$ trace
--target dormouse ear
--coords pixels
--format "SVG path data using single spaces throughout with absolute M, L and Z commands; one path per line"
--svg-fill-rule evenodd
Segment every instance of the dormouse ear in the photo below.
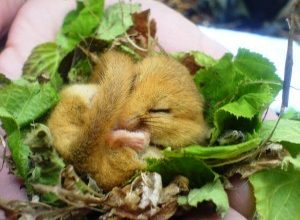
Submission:
M 127 73 L 130 75 L 133 73 L 134 69 L 134 64 L 132 58 L 128 55 L 124 53 L 116 51 L 117 50 L 111 50 L 101 54 L 100 56 L 96 58 L 96 62 L 94 66 L 90 81 L 93 83 L 101 83 L 102 81 L 105 77 L 109 77 L 113 75 L 116 76 Z

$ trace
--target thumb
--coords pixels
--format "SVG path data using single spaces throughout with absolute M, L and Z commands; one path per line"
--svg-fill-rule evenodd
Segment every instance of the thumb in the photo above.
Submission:
M 12 22 L 18 11 L 25 2 L 27 0 L 1 0 L 0 3 L 0 38 L 4 36 L 7 32 Z
M 11 27 L 6 44 L 6 46 L 0 56 L 0 73 L 4 73 L 8 78 L 15 79 L 21 76 L 23 65 L 33 48 L 37 45 L 45 42 L 54 40 L 66 14 L 76 6 L 75 0 L 28 0 L 19 11 Z

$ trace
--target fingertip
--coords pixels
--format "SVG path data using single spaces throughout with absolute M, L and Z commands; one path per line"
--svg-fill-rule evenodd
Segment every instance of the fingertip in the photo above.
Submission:
M 247 179 L 242 179 L 238 176 L 237 175 L 230 178 L 230 181 L 233 186 L 232 188 L 226 190 L 228 195 L 229 201 L 230 206 L 238 212 L 240 213 L 248 219 L 250 219 L 253 217 L 255 210 L 255 199 L 252 187 Z
M 225 214 L 224 220 L 247 220 L 246 218 L 234 209 L 232 208 L 231 207 L 226 215 Z
M 7 32 L 12 22 L 18 11 L 21 7 L 26 1 L 27 0 L 4 0 L 0 1 L 0 38 L 4 36 Z
M 25 60 L 26 59 L 22 58 L 16 50 L 16 48 L 10 47 L 6 48 L 5 48 L 0 55 L 0 73 L 4 74 L 6 77 L 13 80 L 13 79 L 17 79 L 21 76 L 22 72 L 22 67 Z

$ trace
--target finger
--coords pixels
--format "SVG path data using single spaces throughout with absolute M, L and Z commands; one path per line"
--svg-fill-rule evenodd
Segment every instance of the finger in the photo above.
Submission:
M 27 0 L 1 0 L 0 3 L 0 39 L 6 34 L 12 22 L 18 11 L 25 2 Z
M 175 217 L 174 220 L 222 220 L 220 219 L 227 220 L 246 220 L 246 218 L 235 210 L 231 208 L 230 207 L 224 218 L 222 218 L 217 214 L 215 210 L 215 206 L 212 205 L 212 203 L 205 203 L 200 205 L 199 205 L 197 209 L 194 209 L 190 211 L 186 214 L 182 216 Z
M 224 220 L 246 220 L 246 218 L 234 209 L 232 208 L 230 208 L 228 212 L 224 218 Z
M 26 194 L 24 188 L 20 189 L 22 188 L 20 187 L 22 182 L 18 178 L 11 174 L 10 173 L 9 168 L 7 163 L 3 163 L 3 158 L 9 154 L 7 146 L 2 146 L 5 145 L 5 144 L 2 137 L 4 136 L 4 131 L 3 131 L 0 126 L 0 137 L 1 135 L 0 142 L 0 200 L 25 200 L 27 199 Z M 5 219 L 4 213 L 0 210 L 0 219 Z
M 53 41 L 61 25 L 66 14 L 75 7 L 75 0 L 28 0 L 19 11 L 11 27 L 6 45 L 6 47 L 0 55 L 0 71 L 6 74 L 10 78 L 18 78 L 21 74 L 23 64 L 33 48 L 37 45 L 49 41 Z
M 227 192 L 229 199 L 230 206 L 238 212 L 240 213 L 248 219 L 250 219 L 253 217 L 255 210 L 255 200 L 252 187 L 251 186 L 248 181 L 249 180 L 244 180 L 237 176 L 232 177 L 230 180 L 233 186 L 232 188 L 227 190 Z
M 74 0 L 55 0 L 51 1 L 43 0 L 31 0 L 22 7 L 14 23 L 10 32 L 7 46 L 13 50 L 8 54 L 12 56 L 17 55 L 20 57 L 12 65 L 13 59 L 11 57 L 1 56 L 0 71 L 6 73 L 11 79 L 21 75 L 21 69 L 23 64 L 33 47 L 40 43 L 51 40 L 53 40 L 62 22 L 64 15 L 75 6 Z M 224 48 L 204 35 L 195 25 L 173 10 L 158 2 L 154 1 L 147 1 L 137 0 L 136 2 L 142 3 L 143 9 L 151 8 L 152 17 L 157 21 L 157 35 L 161 45 L 168 51 L 177 51 L 200 50 L 217 58 L 224 54 L 225 50 Z M 107 2 L 109 4 L 116 3 L 116 0 L 112 0 Z M 24 62 L 19 62 L 20 60 Z
M 21 72 L 24 61 L 24 58 L 18 51 L 19 48 L 11 47 L 7 47 L 0 55 L 0 73 L 1 73 L 5 74 L 8 78 L 12 79 L 16 79 L 20 77 L 21 76 Z
M 151 9 L 151 17 L 155 19 L 157 24 L 157 34 L 158 40 L 160 44 L 165 50 L 169 52 L 182 51 L 199 50 L 212 56 L 215 58 L 219 58 L 225 54 L 226 49 L 221 45 L 209 38 L 204 34 L 200 31 L 198 27 L 179 13 L 163 4 L 157 1 L 152 1 L 136 0 L 130 1 L 128 0 L 124 2 L 140 3 L 143 10 Z M 107 5 L 113 4 L 118 2 L 118 0 L 107 0 Z

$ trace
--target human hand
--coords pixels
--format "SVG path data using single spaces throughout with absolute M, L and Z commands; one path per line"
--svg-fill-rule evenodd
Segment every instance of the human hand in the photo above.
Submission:
M 75 0 L 29 0 L 21 6 L 20 0 L 2 0 L 0 5 L 0 37 L 7 30 L 7 26 L 11 21 L 14 13 L 18 12 L 10 28 L 6 45 L 0 56 L 0 73 L 4 73 L 8 77 L 14 79 L 18 78 L 21 74 L 23 64 L 33 48 L 37 45 L 41 43 L 54 40 L 57 33 L 63 21 L 65 14 L 76 7 Z M 168 51 L 176 51 L 201 50 L 218 58 L 225 52 L 224 48 L 211 40 L 200 32 L 193 24 L 176 12 L 158 2 L 137 0 L 134 2 L 141 2 L 143 9 L 151 8 L 151 14 L 158 22 L 157 35 L 161 45 Z M 1 13 L 6 10 L 6 6 L 5 2 L 10 5 L 11 13 Z M 111 4 L 118 2 L 117 0 L 111 0 L 106 3 Z M 13 9 L 13 1 L 16 8 Z
M 4 25 L 0 25 L 0 37 L 5 32 L 13 17 L 12 14 L 17 13 L 11 25 L 6 45 L 0 56 L 0 72 L 4 73 L 8 78 L 15 79 L 20 77 L 23 64 L 33 48 L 37 45 L 41 43 L 54 40 L 55 36 L 61 25 L 64 17 L 67 12 L 75 8 L 75 0 L 29 0 L 25 1 L 17 0 L 2 0 L 2 2 L 9 2 L 13 5 L 15 1 L 15 7 L 10 14 L 3 14 L 1 11 L 5 10 L 4 6 L 0 4 L 0 19 Z M 161 45 L 169 52 L 174 51 L 200 50 L 218 59 L 226 50 L 221 46 L 212 41 L 200 32 L 196 26 L 176 12 L 158 2 L 138 0 L 136 2 L 142 3 L 142 8 L 145 9 L 151 8 L 152 17 L 157 21 L 157 36 Z M 240 201 L 245 201 L 244 205 L 247 209 L 251 210 L 251 201 L 247 198 L 252 195 L 247 182 L 243 184 L 247 189 L 243 191 L 235 190 L 239 197 L 238 202 L 231 202 L 231 206 L 246 216 L 246 214 L 240 209 L 243 205 Z M 13 191 L 18 191 L 19 184 L 13 184 L 14 188 L 12 189 L 0 191 L 0 197 L 11 198 L 15 199 L 20 198 L 24 198 L 24 194 L 11 196 Z M 246 219 L 232 208 L 225 219 Z M 4 179 L 13 182 L 10 175 L 1 172 L 0 186 L 4 184 Z M 201 219 L 198 213 L 192 213 L 189 217 L 196 219 Z M 108 0 L 107 3 L 112 4 L 118 2 L 117 0 Z M 208 219 L 217 219 L 217 215 L 213 214 Z M 235 198 L 229 192 L 230 199 Z
M 63 21 L 63 19 L 67 12 L 75 8 L 76 4 L 74 0 L 31 0 L 23 1 L 23 5 L 20 4 L 20 0 L 2 0 L 0 6 L 0 19 L 4 25 L 0 26 L 0 33 L 4 33 L 7 29 L 5 24 L 9 24 L 12 17 L 12 15 L 7 13 L 2 14 L 1 11 L 6 11 L 5 2 L 12 7 L 14 1 L 16 9 L 18 6 L 20 10 L 10 10 L 12 13 L 18 11 L 10 27 L 5 48 L 0 55 L 0 73 L 4 73 L 8 78 L 15 79 L 21 76 L 23 64 L 33 48 L 37 45 L 41 43 L 54 40 L 57 33 Z

